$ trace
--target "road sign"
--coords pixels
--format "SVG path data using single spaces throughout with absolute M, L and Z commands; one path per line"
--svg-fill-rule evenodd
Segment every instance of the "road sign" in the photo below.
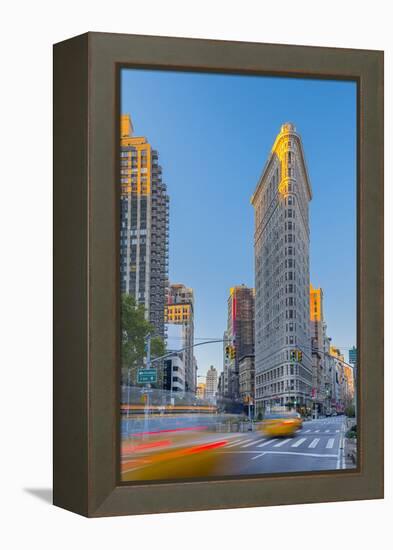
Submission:
M 145 368 L 143 369 L 139 369 L 137 375 L 137 380 L 138 384 L 155 383 L 157 382 L 157 369 L 153 368 Z

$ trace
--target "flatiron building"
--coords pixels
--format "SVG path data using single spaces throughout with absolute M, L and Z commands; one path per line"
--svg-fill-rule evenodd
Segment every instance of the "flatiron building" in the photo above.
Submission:
M 254 249 L 255 265 L 255 393 L 257 409 L 268 409 L 275 406 L 311 407 L 312 365 L 310 324 L 309 223 L 309 201 L 313 197 L 301 139 L 293 124 L 285 123 L 276 138 L 251 200 L 255 215 Z

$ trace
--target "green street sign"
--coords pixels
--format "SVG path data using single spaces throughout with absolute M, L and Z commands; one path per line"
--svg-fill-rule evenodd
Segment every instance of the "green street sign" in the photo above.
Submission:
M 138 369 L 137 378 L 137 383 L 139 384 L 156 383 L 157 381 L 157 369 L 155 368 L 144 368 L 142 369 Z

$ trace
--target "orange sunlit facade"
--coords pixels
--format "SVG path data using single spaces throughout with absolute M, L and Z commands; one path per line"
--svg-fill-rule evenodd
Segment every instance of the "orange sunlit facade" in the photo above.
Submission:
M 121 191 L 122 195 L 127 195 L 133 192 L 139 195 L 149 195 L 151 192 L 151 171 L 152 149 L 145 137 L 137 137 L 133 136 L 133 126 L 129 115 L 122 115 L 120 127 L 120 143 L 122 148 L 121 157 Z
M 330 355 L 331 355 L 338 358 L 340 361 L 344 361 L 344 357 L 341 353 L 341 352 L 338 348 L 334 346 L 330 346 Z
M 355 392 L 354 385 L 354 378 L 353 371 L 352 367 L 348 366 L 349 365 L 344 365 L 344 375 L 347 387 L 348 400 L 349 398 L 350 402 L 354 397 L 354 390 Z
M 322 288 L 314 288 L 310 283 L 310 321 L 322 321 Z
M 167 305 L 165 309 L 165 323 L 178 324 L 182 324 L 191 320 L 192 311 L 191 304 L 174 304 L 172 305 Z

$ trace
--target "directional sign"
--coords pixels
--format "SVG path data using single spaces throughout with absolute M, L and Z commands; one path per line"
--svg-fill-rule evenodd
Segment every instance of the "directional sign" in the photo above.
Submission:
M 138 384 L 155 383 L 157 382 L 157 369 L 155 368 L 145 368 L 143 369 L 139 369 L 137 375 L 137 380 Z

